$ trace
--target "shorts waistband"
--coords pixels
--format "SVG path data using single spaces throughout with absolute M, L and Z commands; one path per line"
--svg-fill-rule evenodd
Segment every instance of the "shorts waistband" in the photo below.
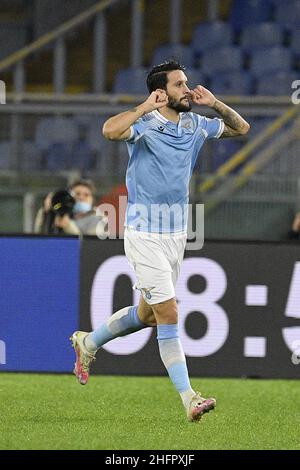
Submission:
M 140 236 L 142 238 L 163 239 L 168 239 L 173 238 L 171 239 L 181 238 L 185 236 L 187 236 L 187 231 L 173 232 L 164 233 L 154 232 L 145 232 L 137 230 L 134 228 L 129 226 L 125 226 L 125 231 L 127 231 L 132 234 Z

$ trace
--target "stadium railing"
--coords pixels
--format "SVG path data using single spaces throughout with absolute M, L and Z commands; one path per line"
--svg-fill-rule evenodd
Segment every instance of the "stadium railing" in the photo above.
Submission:
M 255 240 L 279 240 L 287 238 L 288 231 L 291 226 L 295 212 L 299 211 L 300 191 L 299 132 L 300 121 L 299 116 L 299 111 L 296 107 L 296 112 L 285 114 L 282 119 L 259 135 L 256 141 L 259 143 L 266 142 L 262 149 L 256 151 L 250 161 L 235 173 L 230 173 L 234 166 L 249 157 L 249 153 L 242 151 L 235 155 L 227 167 L 224 165 L 222 177 L 218 174 L 218 181 L 210 178 L 206 180 L 219 185 L 215 190 L 207 193 L 202 192 L 201 202 L 205 204 L 205 233 L 207 238 L 225 239 L 229 238 Z M 193 202 L 198 202 L 199 194 Z M 290 120 L 290 126 L 284 125 Z M 268 133 L 269 139 L 265 140 Z M 244 150 L 250 147 L 246 145 Z
M 240 165 L 250 158 L 254 152 L 255 152 L 264 144 L 265 144 L 273 138 L 276 132 L 282 129 L 288 123 L 294 119 L 299 113 L 299 109 L 297 106 L 293 106 L 287 111 L 273 122 L 269 127 L 248 143 L 217 170 L 215 174 L 199 185 L 198 191 L 202 196 L 213 188 L 214 188 L 221 178 L 231 173 Z M 249 175 L 253 172 L 255 172 L 256 166 L 252 165 L 252 167 L 248 166 L 242 170 L 245 174 Z M 251 171 L 248 169 L 252 168 Z
M 94 93 L 100 93 L 104 91 L 106 78 L 107 47 L 107 21 L 105 13 L 112 7 L 127 2 L 129 5 L 129 13 L 131 17 L 131 36 L 130 65 L 133 67 L 139 67 L 142 63 L 143 57 L 143 32 L 144 0 L 102 0 L 59 26 L 41 37 L 0 61 L 0 73 L 4 72 L 13 67 L 13 73 L 14 91 L 20 93 L 24 91 L 25 87 L 25 80 L 24 63 L 32 54 L 37 53 L 47 46 L 53 44 L 53 87 L 55 93 L 63 93 L 66 81 L 66 58 L 67 52 L 65 40 L 68 34 L 73 31 L 79 29 L 88 22 L 94 20 L 93 31 L 93 51 L 94 55 L 93 74 L 93 89 Z M 169 33 L 170 42 L 174 43 L 180 41 L 180 35 L 181 29 L 180 25 L 182 0 L 170 0 L 168 5 L 170 18 Z M 212 20 L 216 15 L 218 1 L 214 0 L 209 9 L 209 16 Z

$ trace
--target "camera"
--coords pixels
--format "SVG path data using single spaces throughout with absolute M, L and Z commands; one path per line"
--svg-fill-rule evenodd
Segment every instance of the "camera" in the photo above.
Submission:
M 63 216 L 67 214 L 72 217 L 73 213 L 74 206 L 76 202 L 74 198 L 70 193 L 69 191 L 65 190 L 59 190 L 52 196 L 51 205 L 51 210 L 54 214 L 56 217 L 56 215 Z
M 76 202 L 74 198 L 68 190 L 63 189 L 58 191 L 53 194 L 51 201 L 51 207 L 49 212 L 45 216 L 43 228 L 44 232 L 50 234 L 62 234 L 63 230 L 55 226 L 55 220 L 57 216 L 62 217 L 66 215 L 73 219 L 73 209 Z

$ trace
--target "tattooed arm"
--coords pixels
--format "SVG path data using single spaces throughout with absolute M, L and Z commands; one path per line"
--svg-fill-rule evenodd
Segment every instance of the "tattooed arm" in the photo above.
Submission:
M 250 126 L 238 113 L 228 106 L 219 100 L 215 100 L 215 101 L 212 107 L 216 111 L 220 114 L 223 119 L 225 124 L 223 134 L 222 132 L 221 138 L 238 136 L 247 134 L 250 128 Z
M 131 132 L 131 126 L 141 117 L 146 114 L 162 107 L 166 105 L 168 101 L 168 98 L 164 90 L 157 90 L 154 92 L 152 92 L 146 101 L 138 106 L 128 111 L 124 112 L 112 117 L 105 122 L 103 128 L 102 132 L 105 138 L 112 140 L 125 140 L 130 138 Z
M 206 105 L 212 108 L 223 118 L 224 124 L 224 130 L 220 138 L 238 136 L 247 134 L 250 128 L 249 123 L 242 118 L 238 113 L 228 106 L 222 102 L 216 99 L 214 95 L 208 90 L 202 86 L 198 85 L 194 90 L 191 90 L 191 96 L 194 103 L 200 105 Z

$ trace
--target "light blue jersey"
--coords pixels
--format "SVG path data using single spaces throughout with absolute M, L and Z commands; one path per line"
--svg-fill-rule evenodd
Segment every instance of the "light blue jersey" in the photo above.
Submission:
M 191 112 L 180 114 L 180 120 L 177 124 L 164 118 L 159 112 L 155 110 L 136 121 L 131 128 L 131 137 L 126 141 L 130 158 L 126 175 L 126 182 L 128 193 L 128 202 L 125 225 L 146 232 L 157 232 L 161 233 L 180 232 L 187 229 L 187 223 L 189 192 L 189 182 L 200 150 L 206 139 L 220 137 L 224 129 L 224 122 L 219 118 L 210 119 Z

